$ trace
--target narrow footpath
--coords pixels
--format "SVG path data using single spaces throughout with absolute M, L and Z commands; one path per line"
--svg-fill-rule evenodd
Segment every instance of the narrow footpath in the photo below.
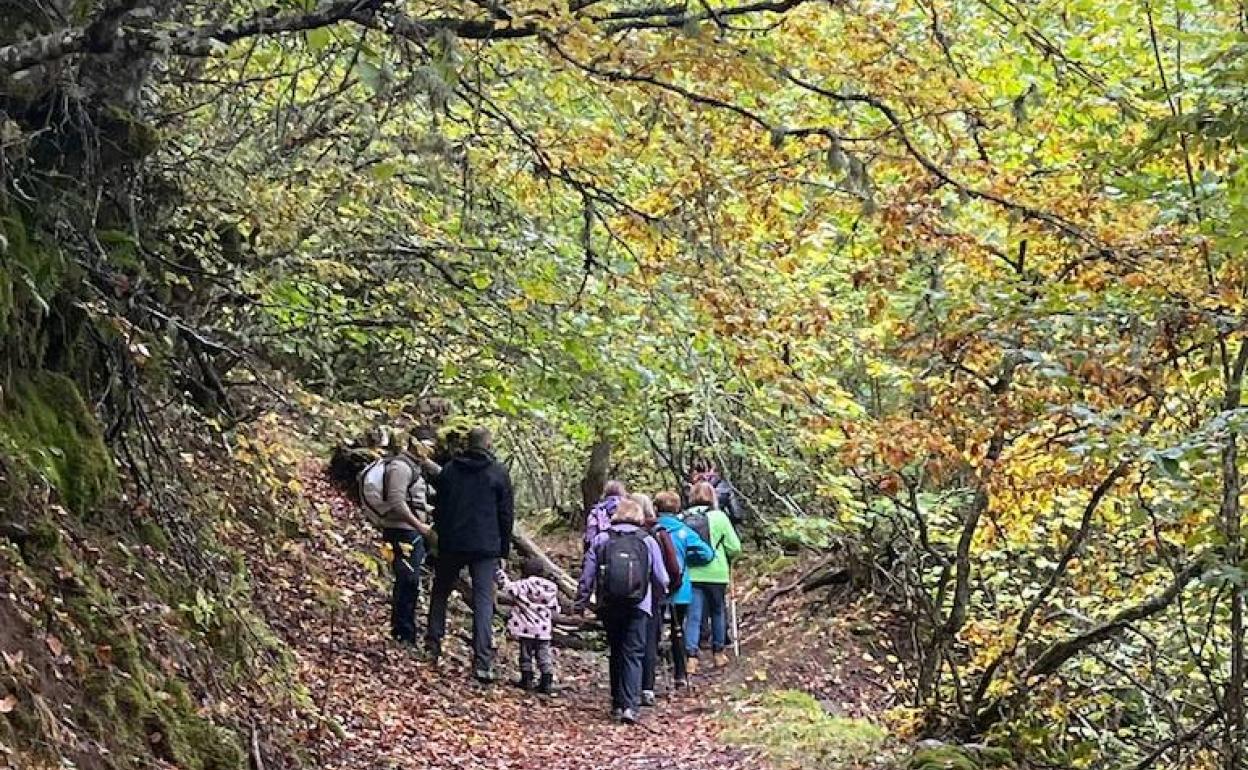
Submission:
M 644 710 L 641 726 L 614 725 L 608 718 L 605 654 L 562 649 L 557 651 L 557 681 L 563 691 L 548 700 L 501 683 L 487 687 L 471 681 L 467 668 L 466 615 L 452 615 L 447 659 L 438 670 L 387 640 L 388 606 L 384 579 L 378 579 L 377 547 L 354 505 L 328 483 L 319 464 L 305 467 L 303 481 L 308 506 L 306 535 L 284 544 L 282 558 L 259 558 L 260 544 L 249 554 L 256 599 L 296 656 L 295 667 L 315 707 L 293 704 L 290 712 L 309 722 L 301 735 L 312 765 L 329 770 L 448 768 L 548 770 L 598 768 L 679 768 L 686 770 L 766 767 L 757 756 L 718 741 L 717 704 L 709 676 L 701 691 L 661 700 L 656 708 Z M 500 676 L 515 678 L 515 648 L 501 631 L 496 636 Z

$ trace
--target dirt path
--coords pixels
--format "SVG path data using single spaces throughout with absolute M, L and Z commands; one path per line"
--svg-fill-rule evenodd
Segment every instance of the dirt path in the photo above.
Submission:
M 716 706 L 692 694 L 662 701 L 656 709 L 645 709 L 642 726 L 615 725 L 607 719 L 606 660 L 600 653 L 557 651 L 557 679 L 566 689 L 549 701 L 502 684 L 486 688 L 471 681 L 466 668 L 465 616 L 453 617 L 448 653 L 455 658 L 437 671 L 388 641 L 388 605 L 372 564 L 360 555 L 378 553 L 354 506 L 326 482 L 319 467 L 309 466 L 304 483 L 317 519 L 305 539 L 288 544 L 277 559 L 270 550 L 262 559 L 258 545 L 250 555 L 258 602 L 293 650 L 302 682 L 327 720 L 311 722 L 311 709 L 292 708 L 292 717 L 310 721 L 303 735 L 312 765 L 330 770 L 445 768 L 539 769 L 582 768 L 680 768 L 684 770 L 763 767 L 758 758 L 717 741 Z M 499 671 L 505 677 L 515 677 L 515 646 L 497 634 Z

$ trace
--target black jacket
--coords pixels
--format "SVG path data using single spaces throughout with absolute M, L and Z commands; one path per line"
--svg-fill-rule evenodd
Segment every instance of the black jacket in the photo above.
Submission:
M 439 552 L 484 557 L 507 557 L 510 550 L 514 516 L 514 497 L 511 481 L 505 468 L 488 453 L 470 449 L 457 456 L 445 465 L 432 483 L 437 493 L 435 500 L 434 526 L 437 533 Z

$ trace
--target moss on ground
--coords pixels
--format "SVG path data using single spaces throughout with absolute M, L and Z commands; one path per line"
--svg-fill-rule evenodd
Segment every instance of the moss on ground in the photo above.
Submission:
M 65 376 L 45 371 L 15 373 L 0 405 L 0 452 L 19 459 L 44 478 L 57 492 L 70 509 L 82 514 L 99 505 L 117 489 L 116 470 L 111 456 L 104 443 L 99 423 L 83 401 L 75 384 Z
M 944 745 L 920 749 L 913 754 L 906 766 L 907 770 L 986 770 L 1009 767 L 1013 759 L 1007 750 L 998 748 L 981 746 L 962 746 Z
M 722 735 L 727 741 L 760 749 L 772 766 L 779 768 L 826 768 L 830 770 L 863 765 L 877 758 L 887 743 L 888 735 L 884 729 L 866 720 L 846 718 L 832 715 L 814 698 L 806 693 L 789 690 L 767 692 L 754 708 L 725 718 L 729 726 Z
M 0 337 L 18 335 L 20 315 L 31 309 L 43 313 L 66 280 L 72 267 L 58 250 L 48 248 L 32 237 L 30 229 L 21 215 L 10 207 L 0 206 Z M 19 340 L 15 348 L 19 352 L 27 354 L 39 346 L 31 344 L 32 340 Z M 31 359 L 22 363 L 31 364 L 37 362 Z

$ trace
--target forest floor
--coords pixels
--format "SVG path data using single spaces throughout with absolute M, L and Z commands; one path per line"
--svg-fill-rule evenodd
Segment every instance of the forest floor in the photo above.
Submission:
M 294 731 L 307 751 L 308 764 L 328 770 L 436 768 L 559 769 L 564 768 L 756 768 L 800 766 L 803 761 L 769 749 L 765 739 L 751 740 L 750 720 L 769 720 L 763 702 L 767 692 L 805 692 L 857 732 L 861 718 L 876 715 L 890 702 L 889 690 L 872 672 L 884 658 L 854 633 L 853 623 L 795 623 L 792 612 L 811 613 L 810 605 L 795 597 L 758 610 L 766 590 L 759 584 L 744 603 L 743 656 L 726 669 L 701 675 L 694 690 L 660 698 L 658 707 L 643 710 L 643 723 L 634 727 L 613 724 L 608 717 L 606 658 L 600 651 L 560 649 L 556 653 L 559 694 L 544 699 L 501 683 L 486 687 L 469 678 L 466 615 L 452 616 L 447 661 L 437 669 L 388 640 L 387 568 L 355 505 L 328 483 L 320 466 L 309 464 L 303 472 L 310 525 L 302 535 L 281 545 L 256 540 L 246 547 L 256 601 L 293 651 L 300 680 L 318 708 L 291 708 L 289 718 L 305 722 Z M 877 754 L 876 728 L 870 727 L 872 738 L 838 763 L 810 765 L 848 768 L 874 764 L 857 753 Z M 498 671 L 504 679 L 516 677 L 515 647 L 498 632 Z M 827 733 L 827 725 L 811 723 L 812 732 Z M 775 739 L 781 744 L 793 742 L 787 733 Z M 826 606 L 813 611 L 827 616 Z M 285 558 L 273 558 L 276 547 Z

